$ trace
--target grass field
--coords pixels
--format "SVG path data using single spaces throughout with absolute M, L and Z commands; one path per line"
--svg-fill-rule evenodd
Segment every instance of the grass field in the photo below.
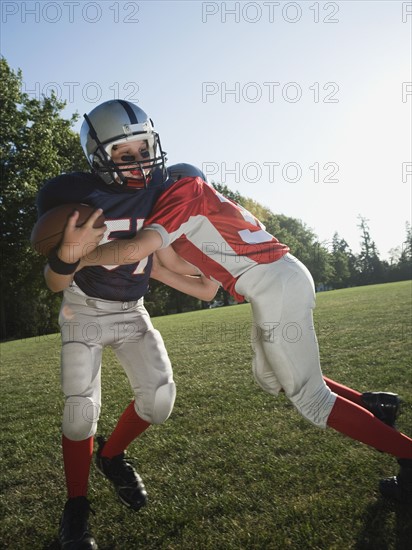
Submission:
M 336 549 L 405 550 L 412 547 L 412 512 L 382 500 L 377 493 L 378 478 L 396 473 L 396 460 L 330 430 L 319 430 L 300 417 L 284 396 L 274 399 L 259 389 L 251 376 L 249 336 L 251 321 L 249 304 L 153 319 L 156 327 L 162 332 L 174 366 L 178 395 L 172 417 L 162 426 L 152 427 L 129 447 L 129 456 L 134 456 L 149 493 L 150 504 L 137 514 L 129 511 L 117 501 L 109 484 L 92 468 L 89 497 L 96 512 L 90 521 L 100 549 L 160 549 L 176 550 L 231 549 Z M 63 401 L 59 384 L 59 335 L 5 343 L 1 347 L 1 498 L 0 549 L 57 549 L 56 532 L 65 497 L 60 447 L 60 426 Z M 319 293 L 315 317 L 324 374 L 361 391 L 396 391 L 404 397 L 404 410 L 398 421 L 398 428 L 412 435 L 411 324 L 411 282 L 397 283 Z M 130 388 L 110 349 L 105 352 L 103 370 L 103 408 L 98 432 L 108 435 L 131 398 Z

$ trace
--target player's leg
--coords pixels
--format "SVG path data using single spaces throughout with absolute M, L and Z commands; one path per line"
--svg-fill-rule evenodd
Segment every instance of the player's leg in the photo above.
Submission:
M 330 426 L 342 433 L 378 449 L 403 459 L 412 459 L 412 440 L 377 419 L 370 412 L 350 401 L 334 394 L 325 384 L 320 369 L 318 349 L 312 318 L 312 310 L 314 306 L 314 293 L 310 283 L 311 278 L 306 269 L 298 262 L 294 264 L 287 260 L 284 264 L 277 262 L 264 272 L 257 273 L 253 296 L 247 296 L 252 304 L 254 319 L 261 331 L 262 345 L 268 362 L 273 368 L 276 380 L 283 388 L 286 394 L 301 414 L 316 425 L 321 427 Z M 236 289 L 242 293 L 242 285 Z
M 313 281 L 300 265 L 295 258 L 288 256 L 271 264 L 255 267 L 241 276 L 236 286 L 236 290 L 250 301 L 252 306 L 255 349 L 261 348 L 266 361 L 258 361 L 262 367 L 254 370 L 259 382 L 269 393 L 276 393 L 270 390 L 271 386 L 278 390 L 279 385 L 303 416 L 315 424 L 324 426 L 336 397 L 327 386 L 322 377 L 319 364 L 319 355 L 312 317 L 312 309 L 315 305 Z
M 148 313 L 143 305 L 139 305 L 126 316 L 124 325 L 126 333 L 123 339 L 112 346 L 127 376 L 134 394 L 134 401 L 127 407 L 121 420 L 112 435 L 107 442 L 107 448 L 110 448 L 111 452 L 125 450 L 130 443 L 134 439 L 151 424 L 160 424 L 167 420 L 173 408 L 176 393 L 171 363 L 161 335 L 153 326 Z
M 371 392 L 361 393 L 336 382 L 325 376 L 323 376 L 325 382 L 332 392 L 353 402 L 365 408 L 374 414 L 377 418 L 394 428 L 400 405 L 400 399 L 396 394 L 380 392 Z M 256 330 L 252 329 L 252 347 L 253 351 L 252 366 L 252 370 L 256 381 L 265 391 L 275 396 L 279 393 L 282 389 L 274 371 L 267 359 L 262 345 L 260 339 L 254 340 Z
M 96 464 L 100 471 L 113 482 L 117 493 L 122 502 L 136 511 L 146 503 L 147 495 L 140 477 L 126 460 L 124 452 L 130 443 L 152 424 L 159 424 L 167 419 L 173 407 L 175 396 L 175 388 L 171 365 L 161 336 L 153 327 L 148 314 L 143 305 L 139 305 L 125 315 L 121 330 L 117 331 L 119 336 L 112 346 L 127 375 L 135 396 L 134 402 L 130 403 L 120 418 L 114 430 L 106 442 L 103 438 L 98 439 L 99 445 Z
M 392 426 L 387 425 L 368 410 L 362 401 L 362 407 L 338 394 L 326 421 L 327 426 L 379 450 L 391 454 L 399 459 L 400 471 L 397 477 L 384 480 L 380 485 L 382 496 L 394 498 L 404 503 L 412 501 L 412 439 L 397 431 Z M 318 366 L 319 360 L 313 361 L 316 357 L 317 342 L 309 338 L 306 342 L 306 359 L 304 371 L 310 376 L 296 395 L 291 396 L 291 400 L 304 415 L 308 404 L 313 407 L 314 401 L 309 397 L 319 391 L 319 395 L 323 395 L 319 379 L 320 367 Z M 312 316 L 312 311 L 306 310 L 301 321 L 297 321 L 300 327 L 310 327 L 312 323 L 308 323 L 308 315 Z M 294 296 L 299 292 L 296 279 L 292 284 L 290 291 Z M 298 318 L 295 311 L 289 319 Z M 347 391 L 350 389 L 339 388 L 335 389 Z M 354 398 L 354 393 L 350 391 L 350 396 Z M 322 419 L 322 414 L 317 417 Z M 319 384 L 319 390 L 315 389 Z M 318 404 L 322 406 L 322 400 Z M 312 417 L 307 418 L 313 421 Z
M 63 303 L 60 318 L 62 340 L 61 363 L 63 393 L 66 397 L 63 414 L 62 433 L 62 443 L 64 466 L 68 497 L 60 524 L 59 537 L 62 548 L 74 541 L 86 548 L 97 548 L 96 543 L 88 527 L 88 519 L 90 507 L 87 497 L 88 480 L 93 449 L 93 437 L 95 432 L 100 409 L 100 372 L 102 348 L 100 343 L 91 343 L 84 340 L 84 323 L 96 322 L 94 318 L 83 315 L 79 307 L 66 298 Z
M 136 413 L 135 406 L 135 402 L 134 400 L 125 408 L 109 438 L 105 443 L 104 450 L 101 455 L 110 458 L 121 453 L 126 450 L 130 443 L 145 431 L 151 424 L 142 418 Z
M 95 433 L 100 410 L 100 380 L 101 348 L 97 346 L 90 347 L 83 343 L 77 342 L 67 342 L 62 344 L 62 383 L 63 391 L 66 396 L 64 408 L 62 429 L 63 451 L 66 479 L 69 499 L 76 496 L 86 496 L 90 466 L 93 448 L 93 437 Z
M 336 382 L 329 378 L 323 375 L 324 380 L 327 385 L 331 390 L 333 392 L 359 405 L 363 405 L 361 399 L 362 395 L 361 393 Z
M 387 392 L 367 392 L 361 393 L 335 381 L 325 376 L 322 376 L 325 382 L 332 392 L 367 409 L 371 412 L 378 418 L 390 426 L 394 426 L 400 407 L 400 399 L 396 394 Z M 254 327 L 252 330 L 252 347 L 254 352 L 253 361 L 253 370 L 255 378 L 265 391 L 275 395 L 281 390 L 280 385 L 275 373 L 266 358 L 260 336 Z M 284 332 L 283 339 L 287 340 L 294 328 L 300 333 L 300 324 L 297 328 L 295 315 L 292 320 L 281 323 L 281 314 L 278 310 L 276 314 L 277 321 L 279 328 Z M 314 356 L 315 363 L 318 364 L 318 358 L 316 353 Z M 309 329 L 309 338 L 312 339 L 311 328 Z M 279 302 L 283 301 L 283 297 L 278 297 Z M 313 325 L 311 317 L 308 325 Z M 265 325 L 270 327 L 270 322 Z M 312 337 L 316 338 L 314 332 Z M 313 294 L 310 288 L 309 293 Z M 265 291 L 262 295 L 266 296 Z M 295 343 L 292 337 L 292 343 Z
M 379 487 L 381 494 L 386 498 L 394 499 L 404 504 L 412 504 L 412 439 L 392 428 L 375 417 L 372 413 L 342 397 L 338 396 L 327 421 L 327 425 L 340 432 L 375 448 L 393 455 L 397 458 L 400 469 L 397 476 L 381 480 Z
M 348 387 L 336 382 L 325 376 L 323 377 L 327 385 L 334 393 L 367 409 L 383 422 L 393 427 L 395 426 L 395 422 L 399 412 L 401 401 L 398 395 L 390 392 L 367 392 L 361 393 Z

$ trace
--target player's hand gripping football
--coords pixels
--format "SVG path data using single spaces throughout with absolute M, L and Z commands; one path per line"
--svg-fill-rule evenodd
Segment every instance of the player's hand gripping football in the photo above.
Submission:
M 81 226 L 76 225 L 80 213 L 76 210 L 69 217 L 66 224 L 61 242 L 58 249 L 58 257 L 63 261 L 69 263 L 75 263 L 81 258 L 93 252 L 103 237 L 106 230 L 106 224 L 96 228 L 94 226 L 96 221 L 102 213 L 104 211 L 100 208 L 95 210 Z

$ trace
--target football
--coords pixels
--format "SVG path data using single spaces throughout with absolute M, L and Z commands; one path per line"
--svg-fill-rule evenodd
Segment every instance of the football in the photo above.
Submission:
M 32 230 L 30 239 L 32 247 L 38 252 L 43 255 L 48 256 L 51 249 L 58 245 L 63 236 L 63 232 L 68 218 L 76 209 L 80 214 L 76 225 L 78 227 L 82 225 L 97 208 L 84 204 L 71 203 L 58 206 L 46 212 L 36 223 Z M 103 226 L 106 221 L 102 213 L 93 225 L 96 228 Z

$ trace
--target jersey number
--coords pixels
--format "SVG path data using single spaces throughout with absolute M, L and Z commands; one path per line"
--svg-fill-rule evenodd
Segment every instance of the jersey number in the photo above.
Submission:
M 107 220 L 105 222 L 107 229 L 102 239 L 99 244 L 100 245 L 104 244 L 115 239 L 110 237 L 111 233 L 116 232 L 122 232 L 122 231 L 130 233 L 132 230 L 132 221 L 129 217 L 125 219 Z M 132 275 L 136 275 L 143 274 L 148 261 L 147 257 L 138 262 L 135 270 L 133 271 Z M 145 219 L 136 219 L 136 231 L 142 228 Z M 110 271 L 111 271 L 119 267 L 119 265 L 105 265 L 101 267 L 103 267 Z
M 272 241 L 274 237 L 265 231 L 265 226 L 258 220 L 247 210 L 238 204 L 231 201 L 219 193 L 216 194 L 221 202 L 228 202 L 235 206 L 242 216 L 244 220 L 260 228 L 259 230 L 255 231 L 251 231 L 248 229 L 238 231 L 239 236 L 241 237 L 242 241 L 248 244 L 259 244 Z

